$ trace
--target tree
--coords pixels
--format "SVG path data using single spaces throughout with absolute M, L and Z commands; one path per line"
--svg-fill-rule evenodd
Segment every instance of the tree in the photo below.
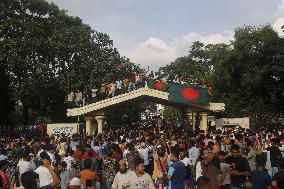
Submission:
M 189 82 L 197 80 L 202 81 L 208 79 L 206 78 L 210 71 L 210 62 L 207 55 L 208 46 L 205 47 L 202 43 L 198 42 L 194 42 L 191 46 L 190 48 L 189 55 L 182 57 L 178 58 L 173 62 L 166 66 L 159 69 L 159 73 L 162 77 L 166 77 L 175 78 L 173 77 L 177 76 L 180 78 Z
M 50 4 L 43 0 L 4 0 L 0 2 L 0 64 L 5 66 L 8 73 L 11 79 L 11 88 L 13 88 L 13 96 L 15 100 L 22 103 L 24 119 L 23 123 L 28 124 L 28 119 L 29 111 L 37 111 L 40 115 L 51 117 L 53 121 L 63 120 L 66 113 L 66 106 L 64 103 L 67 93 L 75 90 L 79 90 L 86 93 L 93 87 L 98 87 L 104 82 L 109 82 L 119 77 L 127 76 L 134 69 L 138 69 L 128 59 L 120 56 L 117 50 L 113 47 L 113 43 L 108 35 L 94 30 L 89 26 L 83 23 L 80 18 L 68 16 L 64 10 L 60 10 L 57 6 L 52 3 Z M 116 65 L 122 63 L 125 65 L 122 70 L 116 70 Z
M 205 45 L 199 42 L 193 43 L 187 56 L 181 57 L 170 64 L 160 69 L 164 76 L 169 75 L 176 75 L 191 79 L 196 78 L 200 80 L 203 79 L 212 86 L 213 90 L 210 100 L 212 102 L 224 102 L 226 105 L 226 110 L 222 116 L 235 117 L 258 115 L 259 118 L 265 115 L 278 115 L 284 113 L 284 66 L 284 39 L 278 36 L 277 32 L 274 31 L 270 25 L 260 27 L 254 27 L 248 26 L 236 28 L 234 38 L 229 44 L 214 44 Z
M 0 125 L 4 125 L 12 123 L 11 122 L 11 114 L 14 109 L 14 102 L 12 98 L 11 90 L 9 85 L 10 81 L 5 69 L 2 64 L 1 66 L 0 64 L 0 89 L 1 93 L 0 98 L 0 113 L 1 117 L 0 121 Z

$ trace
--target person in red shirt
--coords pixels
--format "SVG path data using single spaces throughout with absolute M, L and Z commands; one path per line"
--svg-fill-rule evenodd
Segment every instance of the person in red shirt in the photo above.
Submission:
M 83 155 L 79 145 L 77 146 L 76 147 L 76 151 L 74 151 L 73 157 L 75 162 L 76 162 L 79 166 L 83 158 Z
M 2 160 L 1 162 L 0 160 L 0 176 L 2 183 L 1 181 L 2 186 L 0 186 L 1 189 L 5 189 L 7 188 L 8 180 L 7 174 L 5 173 L 8 166 L 8 162 L 6 160 Z
M 121 149 L 117 146 L 113 146 L 111 149 L 112 154 L 112 158 L 116 160 L 118 162 L 122 159 L 123 159 L 122 153 L 117 152 Z
M 84 154 L 84 159 L 87 159 L 88 157 L 92 157 L 96 159 L 98 159 L 98 154 L 94 151 L 92 150 L 90 145 L 86 145 L 86 150 Z M 90 154 L 91 152 L 91 156 Z

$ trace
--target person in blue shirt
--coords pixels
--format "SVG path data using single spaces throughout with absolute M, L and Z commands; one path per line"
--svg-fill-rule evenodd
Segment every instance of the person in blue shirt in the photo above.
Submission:
M 58 166 L 60 173 L 60 187 L 61 189 L 65 189 L 67 185 L 68 185 L 70 181 L 71 173 L 68 169 L 67 171 L 67 163 L 65 161 L 61 161 L 63 162 L 60 162 Z
M 184 187 L 184 185 L 183 184 L 186 172 L 186 168 L 184 164 L 180 161 L 179 160 L 179 149 L 173 149 L 171 155 L 171 162 L 173 162 L 170 166 L 168 171 L 168 175 L 169 185 L 168 189 L 183 189 Z
M 256 170 L 252 172 L 251 177 L 252 184 L 253 184 L 256 189 L 266 189 L 271 182 L 271 178 L 270 176 L 265 169 L 265 162 L 259 162 L 256 167 Z

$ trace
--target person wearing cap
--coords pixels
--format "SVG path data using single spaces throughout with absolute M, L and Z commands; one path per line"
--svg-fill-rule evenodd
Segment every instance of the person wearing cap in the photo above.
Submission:
M 119 161 L 119 171 L 115 176 L 112 186 L 112 189 L 121 189 L 129 186 L 129 185 L 131 178 L 131 174 L 135 173 L 134 172 L 127 169 L 127 164 L 125 159 Z
M 80 189 L 81 187 L 81 180 L 77 177 L 73 177 L 70 181 L 69 186 L 68 184 L 67 189 Z

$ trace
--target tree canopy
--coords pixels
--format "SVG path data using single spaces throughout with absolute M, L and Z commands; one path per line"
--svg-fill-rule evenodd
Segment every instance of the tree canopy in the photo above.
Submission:
M 269 25 L 258 27 L 246 26 L 235 29 L 234 39 L 228 44 L 213 44 L 205 45 L 199 42 L 194 42 L 191 46 L 188 55 L 178 58 L 170 64 L 164 67 L 160 68 L 160 74 L 164 76 L 178 76 L 188 80 L 195 80 L 204 81 L 212 86 L 211 102 L 223 102 L 227 105 L 224 114 L 229 117 L 252 116 L 257 115 L 261 116 L 266 115 L 270 116 L 284 114 L 284 39 L 278 36 L 277 32 Z
M 119 77 L 127 76 L 134 69 L 138 68 L 126 58 L 121 57 L 117 49 L 113 47 L 113 42 L 107 34 L 93 30 L 90 26 L 84 24 L 80 18 L 69 16 L 64 10 L 60 10 L 55 4 L 47 2 L 43 0 L 2 0 L 0 4 L 0 63 L 10 79 L 10 87 L 12 91 L 11 95 L 14 101 L 23 105 L 24 123 L 28 124 L 28 113 L 32 110 L 39 112 L 41 115 L 50 117 L 54 121 L 62 120 L 66 112 L 66 107 L 64 103 L 66 94 L 74 90 L 79 90 L 83 92 L 87 92 L 93 87 L 98 87 L 104 82 L 110 82 Z M 120 69 L 115 68 L 119 63 L 125 65 Z

